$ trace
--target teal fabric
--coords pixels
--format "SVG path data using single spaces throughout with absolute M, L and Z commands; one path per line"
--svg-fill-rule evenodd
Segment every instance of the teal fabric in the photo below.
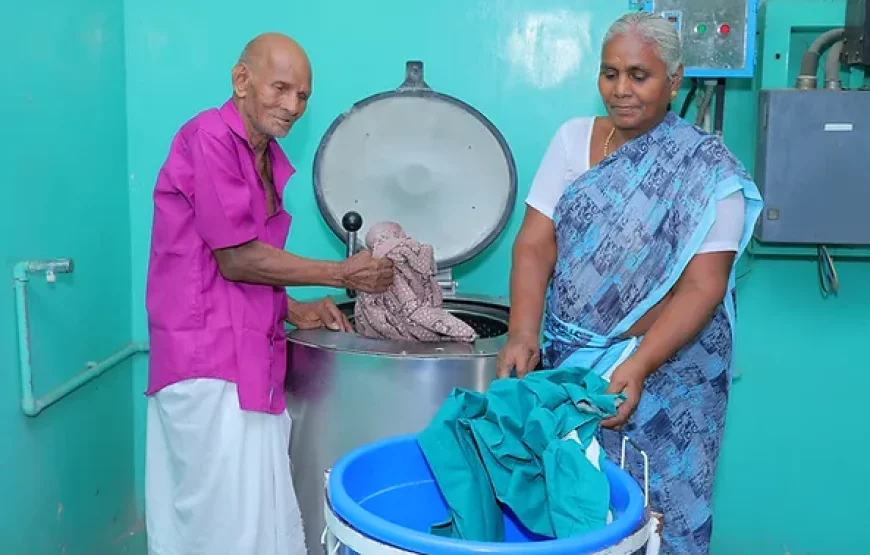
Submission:
M 502 505 L 508 506 L 525 527 L 538 535 L 551 538 L 568 538 L 606 526 L 610 497 L 609 484 L 603 472 L 593 466 L 585 453 L 602 419 L 612 416 L 625 396 L 605 393 L 607 382 L 589 369 L 562 369 L 534 372 L 521 379 L 495 380 L 485 394 L 455 388 L 430 424 L 417 438 L 449 509 L 449 519 L 432 527 L 432 534 L 466 540 L 502 542 L 505 534 Z M 562 439 L 574 430 L 580 442 Z

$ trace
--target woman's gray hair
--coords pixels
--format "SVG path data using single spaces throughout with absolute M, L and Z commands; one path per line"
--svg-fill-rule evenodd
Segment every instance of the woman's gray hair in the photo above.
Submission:
M 657 49 L 660 57 L 666 66 L 669 77 L 673 77 L 677 72 L 682 61 L 680 38 L 674 25 L 659 15 L 646 12 L 633 12 L 622 16 L 611 25 L 606 34 L 603 43 L 603 47 L 616 37 L 633 33 L 653 44 Z

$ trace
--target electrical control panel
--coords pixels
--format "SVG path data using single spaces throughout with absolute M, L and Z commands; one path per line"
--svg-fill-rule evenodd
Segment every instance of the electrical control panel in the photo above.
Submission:
M 867 214 L 870 203 L 870 189 L 867 185 L 865 164 L 870 152 L 870 90 L 811 90 L 780 89 L 760 91 L 755 170 L 755 178 L 766 204 L 755 231 L 756 238 L 765 243 L 787 245 L 828 245 L 863 246 L 870 245 L 870 219 Z
M 710 78 L 750 78 L 754 75 L 756 56 L 756 31 L 758 0 L 631 0 L 630 8 L 659 14 L 675 25 L 681 38 L 685 77 Z

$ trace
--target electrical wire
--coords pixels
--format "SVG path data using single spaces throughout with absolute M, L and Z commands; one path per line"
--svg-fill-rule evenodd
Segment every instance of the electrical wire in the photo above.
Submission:
M 680 111 L 680 117 L 685 118 L 688 112 L 688 110 L 695 96 L 698 89 L 699 83 L 697 78 L 691 78 L 691 85 L 690 89 L 685 98 Z
M 741 280 L 751 273 L 755 262 L 755 258 L 754 251 L 750 246 L 745 250 L 746 262 L 746 270 L 743 272 L 737 275 L 735 281 L 739 281 Z
M 820 287 L 823 298 L 826 298 L 832 294 L 837 297 L 839 290 L 839 282 L 837 273 L 833 259 L 826 246 L 820 244 L 817 248 L 819 280 Z
M 726 80 L 723 78 L 718 78 L 716 85 L 716 107 L 715 109 L 713 129 L 716 134 L 721 137 L 723 132 L 725 98 L 726 86 Z
M 700 127 L 704 125 L 705 119 L 708 115 L 708 109 L 714 93 L 715 81 L 711 83 L 708 80 L 705 84 L 705 91 L 703 95 L 699 97 L 698 102 L 699 104 L 696 116 L 695 123 L 696 126 Z

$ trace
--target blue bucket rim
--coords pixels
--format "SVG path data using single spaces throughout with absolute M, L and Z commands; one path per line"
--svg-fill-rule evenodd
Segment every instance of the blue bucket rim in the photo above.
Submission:
M 526 543 L 481 542 L 442 537 L 402 527 L 367 511 L 349 496 L 341 485 L 348 466 L 357 458 L 388 445 L 411 441 L 417 442 L 415 434 L 390 437 L 367 444 L 351 451 L 339 459 L 329 473 L 328 490 L 330 510 L 353 529 L 367 537 L 399 549 L 432 555 L 450 554 L 491 553 L 502 555 L 524 555 L 531 554 L 562 555 L 597 552 L 617 544 L 637 531 L 641 526 L 645 511 L 643 494 L 638 484 L 626 471 L 607 459 L 603 460 L 603 468 L 609 478 L 625 487 L 629 494 L 629 503 L 623 513 L 604 528 L 577 537 Z

